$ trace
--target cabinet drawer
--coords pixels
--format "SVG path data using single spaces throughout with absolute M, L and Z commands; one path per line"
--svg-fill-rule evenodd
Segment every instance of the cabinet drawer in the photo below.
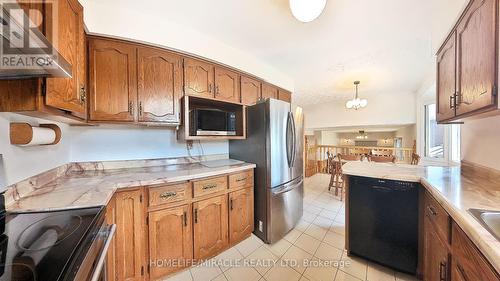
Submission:
M 472 281 L 476 280 L 489 281 L 498 281 L 500 278 L 488 262 L 472 242 L 457 224 L 453 222 L 452 231 L 452 255 L 453 253 L 452 262 L 452 280 L 457 280 Z
M 424 202 L 424 212 L 425 216 L 429 218 L 439 235 L 441 235 L 444 240 L 445 241 L 449 242 L 450 234 L 450 218 L 448 214 L 438 202 L 426 191 Z
M 168 203 L 176 202 L 184 200 L 191 198 L 191 194 L 190 183 L 185 183 L 175 184 L 158 186 L 149 188 L 149 206 L 155 206 Z
M 229 188 L 231 189 L 241 187 L 253 186 L 254 182 L 253 169 L 229 175 Z
M 202 180 L 196 181 L 193 182 L 193 196 L 196 197 L 200 197 L 205 195 L 214 193 L 228 189 L 227 176 L 222 176 L 220 177 L 216 177 Z

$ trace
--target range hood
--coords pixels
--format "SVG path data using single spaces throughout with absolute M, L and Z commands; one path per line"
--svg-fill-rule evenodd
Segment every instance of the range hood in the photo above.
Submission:
M 0 79 L 18 79 L 42 77 L 49 77 L 72 78 L 72 66 L 66 60 L 52 45 L 48 39 L 36 28 L 30 28 L 30 26 L 34 26 L 24 11 L 15 3 L 4 3 L 0 0 L 1 7 L 0 22 L 1 26 L 0 31 L 1 48 L 0 53 Z

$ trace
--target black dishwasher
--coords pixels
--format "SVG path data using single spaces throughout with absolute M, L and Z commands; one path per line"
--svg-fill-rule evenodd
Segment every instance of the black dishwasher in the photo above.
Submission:
M 349 215 L 348 228 L 349 242 L 351 254 L 364 258 L 399 271 L 412 274 L 416 273 L 418 257 L 418 189 L 420 185 L 417 183 L 352 176 L 349 178 L 348 205 Z

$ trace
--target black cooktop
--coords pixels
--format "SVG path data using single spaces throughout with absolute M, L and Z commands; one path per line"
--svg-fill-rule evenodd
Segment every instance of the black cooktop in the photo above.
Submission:
M 86 252 L 103 222 L 104 218 L 103 207 L 44 212 L 16 213 L 4 213 L 0 218 L 0 230 L 4 231 L 0 236 L 0 281 L 65 281 L 73 279 Z

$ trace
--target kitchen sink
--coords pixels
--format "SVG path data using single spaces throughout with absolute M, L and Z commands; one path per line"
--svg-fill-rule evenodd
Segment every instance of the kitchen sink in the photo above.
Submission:
M 496 239 L 500 241 L 500 211 L 493 211 L 478 209 L 469 209 L 469 212 L 493 235 Z

